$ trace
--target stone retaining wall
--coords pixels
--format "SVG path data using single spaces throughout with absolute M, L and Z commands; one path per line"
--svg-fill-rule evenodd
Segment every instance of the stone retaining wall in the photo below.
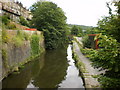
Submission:
M 32 56 L 31 53 L 31 49 L 30 40 L 26 40 L 26 41 L 24 40 L 22 45 L 18 47 L 16 46 L 12 43 L 3 43 L 2 46 L 2 53 L 0 53 L 0 61 L 1 65 L 0 63 L 0 69 L 2 66 L 2 70 L 0 70 L 0 75 L 2 71 L 2 76 L 0 76 L 0 80 L 1 80 L 5 77 L 10 73 L 14 71 L 17 71 L 20 66 L 28 62 L 29 60 L 30 62 L 30 57 Z M 24 31 L 23 29 L 23 32 L 30 34 L 28 35 L 33 35 L 34 33 L 38 35 L 40 35 L 40 40 L 39 45 L 41 50 L 41 54 L 44 50 L 44 37 L 42 32 L 38 31 L 31 32 L 29 31 Z M 17 34 L 17 30 L 7 30 L 8 35 L 9 37 L 13 37 Z

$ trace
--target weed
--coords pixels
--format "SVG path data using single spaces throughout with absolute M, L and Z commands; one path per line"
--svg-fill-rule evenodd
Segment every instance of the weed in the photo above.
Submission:
M 8 61 L 7 56 L 8 58 L 7 51 L 4 49 L 2 49 L 2 61 L 5 68 L 9 68 L 8 63 Z
M 36 55 L 40 53 L 40 49 L 39 42 L 40 37 L 37 35 L 32 35 L 31 39 L 31 43 L 32 55 Z

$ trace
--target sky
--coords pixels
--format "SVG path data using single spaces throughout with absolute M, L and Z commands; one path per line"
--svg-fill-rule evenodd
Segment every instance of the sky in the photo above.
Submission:
M 99 19 L 101 19 L 102 16 L 108 16 L 108 12 L 109 12 L 108 8 L 106 6 L 106 2 L 110 2 L 112 0 L 48 0 L 46 1 L 51 1 L 55 3 L 61 8 L 62 8 L 65 13 L 65 14 L 67 17 L 67 23 L 70 24 L 84 25 L 89 26 L 97 26 L 97 23 Z M 33 3 L 37 1 L 38 0 L 18 0 L 16 1 L 21 1 L 25 7 L 29 8 Z M 113 10 L 115 10 L 115 7 L 112 6 Z

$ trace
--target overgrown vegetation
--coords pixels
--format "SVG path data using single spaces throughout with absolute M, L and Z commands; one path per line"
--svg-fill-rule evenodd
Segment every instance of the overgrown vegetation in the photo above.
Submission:
M 86 46 L 86 48 L 90 48 L 91 41 L 89 40 L 89 36 L 87 35 L 85 35 L 82 40 L 83 45 L 84 49 Z
M 88 49 L 81 49 L 82 51 L 86 56 L 87 57 L 93 62 L 92 65 L 96 68 L 101 68 L 101 70 L 106 70 L 105 74 L 98 76 L 99 82 L 101 83 L 102 87 L 107 88 L 120 88 L 120 62 L 119 64 L 120 60 L 120 37 L 119 39 L 120 33 L 120 1 L 115 1 L 117 2 L 113 2 L 114 4 L 117 8 L 117 14 L 113 15 L 111 11 L 111 9 L 109 5 L 111 4 L 107 3 L 107 7 L 109 8 L 109 12 L 110 16 L 105 17 L 101 20 L 98 21 L 98 27 L 94 30 L 96 31 L 91 32 L 91 34 L 100 33 L 102 33 L 95 37 L 95 41 L 96 39 L 100 40 L 98 42 L 99 48 L 98 50 Z M 87 42 L 88 42 L 88 39 L 86 38 L 82 41 L 84 41 L 84 46 L 89 46 Z
M 83 36 L 83 32 L 80 26 L 79 28 L 78 26 L 74 25 L 71 29 L 71 35 L 79 36 Z
M 7 30 L 4 30 L 3 28 L 2 33 L 2 42 L 5 43 L 9 43 L 13 44 L 18 47 L 22 46 L 25 40 L 26 41 L 30 39 L 30 35 L 27 33 L 19 30 L 15 32 L 17 32 L 17 34 L 16 35 L 12 35 L 8 34 Z
M 9 38 L 7 34 L 6 30 L 2 30 L 2 42 L 5 43 L 9 42 Z
M 0 20 L 2 21 L 2 27 L 8 29 L 14 29 L 12 30 L 16 29 L 16 26 L 15 25 L 10 23 L 11 20 L 10 19 L 9 15 L 2 15 L 4 16 L 0 16 Z
M 39 43 L 40 37 L 37 35 L 32 35 L 31 39 L 31 43 L 32 55 L 36 55 L 40 53 L 40 48 Z
M 29 28 L 30 25 L 28 21 L 26 20 L 21 16 L 19 21 L 21 25 L 28 26 Z
M 119 43 L 120 41 L 120 37 L 119 39 L 120 33 L 120 1 L 116 1 L 116 2 L 111 3 L 115 5 L 113 6 L 116 6 L 117 10 L 116 11 L 117 14 L 112 14 L 112 8 L 111 10 L 110 5 L 108 2 L 107 5 L 109 9 L 109 13 L 111 15 L 107 17 L 103 17 L 103 19 L 98 21 L 98 26 L 99 32 L 100 32 L 110 37 L 112 37 L 118 41 Z
M 7 51 L 4 49 L 2 49 L 2 62 L 5 68 L 5 69 L 9 68 L 8 63 L 8 58 L 7 60 L 8 55 L 7 57 Z
M 55 3 L 47 1 L 38 1 L 38 2 L 34 4 L 31 8 L 31 10 L 33 14 L 33 18 L 32 23 L 33 27 L 35 27 L 39 30 L 44 32 L 45 41 L 45 45 L 46 49 L 54 49 L 58 47 L 60 46 L 58 45 L 63 45 L 63 43 L 66 43 L 67 39 L 67 31 L 66 16 L 65 17 L 64 13 L 61 8 L 56 5 Z
M 106 73 L 105 74 L 100 76 L 99 79 L 99 80 L 103 87 L 119 87 L 120 85 L 119 81 L 120 82 L 119 76 L 120 78 L 120 62 L 119 64 L 120 60 L 120 44 L 116 41 L 118 40 L 111 38 L 113 37 L 109 37 L 105 35 L 100 34 L 97 38 L 99 39 L 99 47 L 101 47 L 97 50 L 89 49 L 82 49 L 82 51 L 86 56 L 87 58 L 88 56 L 93 63 L 91 64 L 96 68 L 100 68 L 101 66 L 102 70 L 104 69 L 105 71 L 106 69 Z

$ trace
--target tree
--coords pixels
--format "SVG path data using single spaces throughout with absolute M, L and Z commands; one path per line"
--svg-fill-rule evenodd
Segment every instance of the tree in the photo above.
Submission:
M 9 21 L 10 23 L 9 19 L 10 19 L 8 15 L 2 15 L 4 16 L 0 16 L 0 19 L 2 22 L 3 23 L 6 25 L 8 25 Z
M 71 29 L 71 34 L 74 35 L 78 35 L 78 27 L 74 25 Z
M 32 23 L 34 26 L 35 27 L 39 30 L 44 32 L 45 40 L 45 45 L 47 49 L 53 49 L 58 47 L 58 46 L 66 41 L 66 27 L 67 29 L 66 19 L 67 19 L 65 15 L 64 14 L 64 13 L 61 8 L 56 5 L 55 3 L 47 1 L 40 1 L 38 2 L 33 5 L 32 4 L 31 10 L 33 13 L 33 18 Z
M 74 35 L 78 36 L 82 36 L 83 32 L 80 26 L 79 26 L 73 25 L 75 26 L 72 26 L 71 30 L 71 34 Z
M 30 26 L 29 25 L 28 21 L 24 19 L 25 18 L 21 16 L 20 19 L 20 21 L 19 21 L 22 25 L 26 26 Z
M 105 34 L 114 38 L 117 39 L 118 42 L 120 42 L 120 37 L 119 39 L 120 33 L 120 11 L 119 13 L 120 9 L 120 0 L 119 2 L 115 2 L 115 6 L 117 6 L 117 14 L 115 15 L 114 16 L 111 12 L 111 10 L 108 3 L 107 5 L 109 9 L 109 12 L 110 16 L 106 17 L 102 18 L 104 19 L 98 21 L 98 27 L 101 33 Z

